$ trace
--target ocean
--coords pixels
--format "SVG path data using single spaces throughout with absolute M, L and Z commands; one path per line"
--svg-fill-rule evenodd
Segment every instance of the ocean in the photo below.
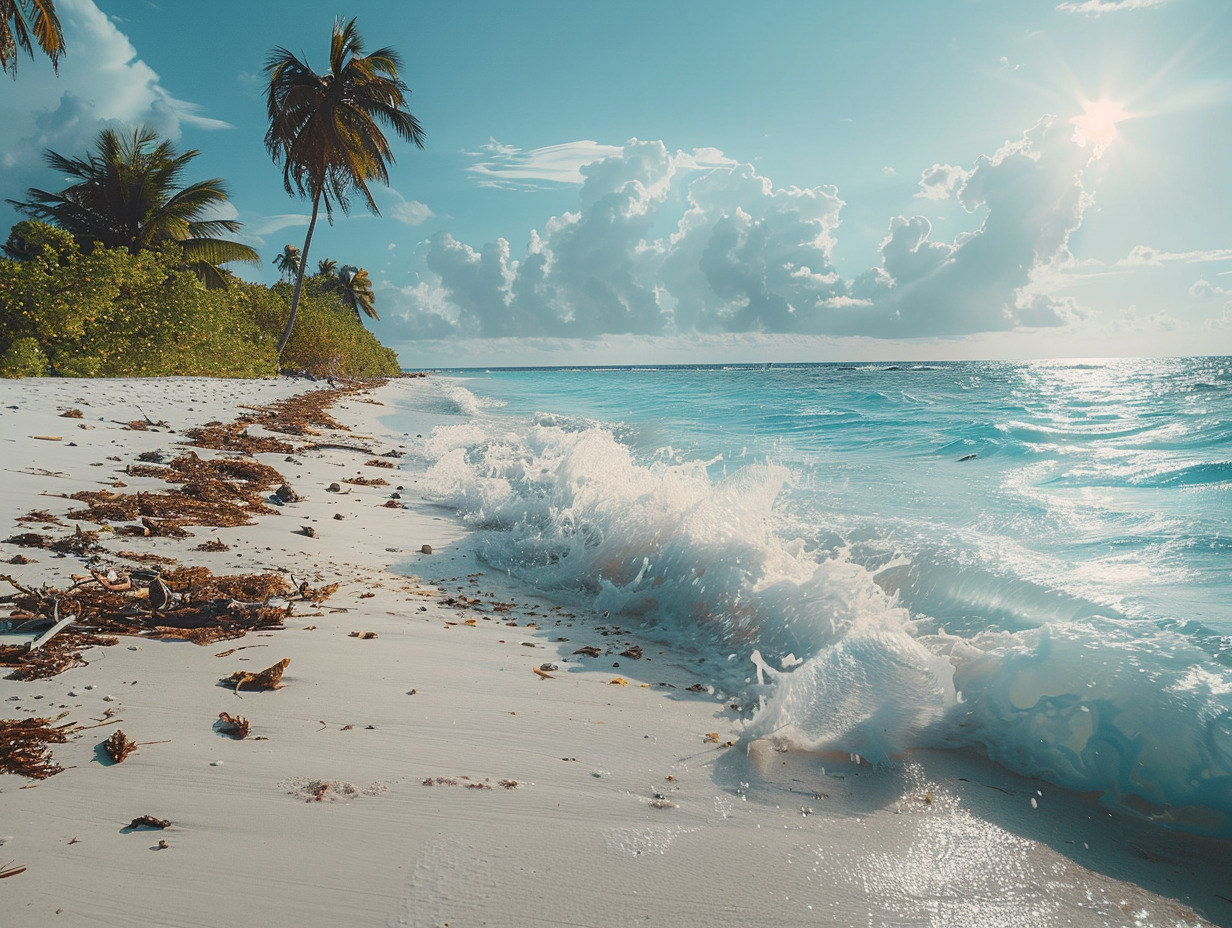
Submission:
M 873 764 L 894 763 L 916 747 L 977 751 L 1015 772 L 1099 796 L 1109 806 L 1178 830 L 1232 837 L 1232 358 L 908 364 L 813 364 L 439 371 L 424 384 L 438 424 L 416 449 L 420 493 L 472 529 L 464 544 L 489 567 L 549 598 L 612 616 L 660 642 L 717 688 L 750 706 L 744 738 L 773 737 L 801 748 L 854 753 Z

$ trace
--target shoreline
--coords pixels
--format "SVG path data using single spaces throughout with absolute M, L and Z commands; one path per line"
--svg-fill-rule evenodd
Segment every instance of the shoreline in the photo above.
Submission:
M 303 497 L 244 527 L 191 529 L 191 537 L 104 539 L 107 549 L 149 551 L 221 574 L 269 570 L 339 589 L 318 607 L 298 602 L 282 628 L 209 644 L 131 638 L 83 653 L 89 664 L 40 681 L 0 680 L 0 718 L 50 717 L 92 726 L 110 709 L 139 749 L 122 763 L 108 765 L 98 749 L 111 728 L 84 730 L 52 751 L 64 771 L 41 782 L 0 774 L 0 865 L 27 868 L 0 883 L 12 924 L 216 925 L 237 922 L 316 925 L 663 925 L 836 924 L 1232 924 L 1232 902 L 1219 895 L 1228 845 L 1149 829 L 1059 790 L 952 753 L 919 752 L 894 772 L 754 744 L 736 749 L 741 719 L 662 648 L 611 622 L 516 591 L 457 555 L 465 529 L 414 498 L 412 471 L 369 467 L 354 450 L 323 449 L 257 455 Z M 143 452 L 181 453 L 183 431 L 321 387 L 301 380 L 225 381 L 180 378 L 161 381 L 0 381 L 5 480 L 0 496 L 3 539 L 25 529 L 14 520 L 35 509 L 61 516 L 80 504 L 57 496 L 125 481 L 128 491 L 166 489 L 161 480 L 124 474 Z M 414 406 L 422 380 L 409 378 L 339 400 L 328 411 L 350 428 L 317 437 L 322 444 L 366 443 L 380 452 L 411 452 L 415 433 L 393 434 L 381 418 Z M 72 558 L 3 544 L 0 557 L 24 554 L 36 563 L 0 567 L 25 586 L 62 585 L 83 566 Z M 289 656 L 281 690 L 237 693 L 218 682 L 231 672 L 259 670 Z M 251 737 L 235 741 L 214 729 L 220 711 L 249 718 Z M 146 813 L 173 823 L 161 832 L 125 826 Z M 619 656 L 628 643 L 644 648 L 642 660 Z M 124 423 L 153 419 L 169 427 L 129 428 Z M 388 480 L 388 486 L 344 484 L 356 478 Z M 386 507 L 400 484 L 405 508 Z M 214 538 L 228 551 L 193 550 Z M 269 433 L 298 445 L 313 439 Z

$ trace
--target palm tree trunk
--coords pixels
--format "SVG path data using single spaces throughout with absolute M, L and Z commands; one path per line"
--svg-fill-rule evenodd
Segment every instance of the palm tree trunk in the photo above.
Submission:
M 291 336 L 296 318 L 298 306 L 301 296 L 309 249 L 318 215 L 321 191 L 319 190 L 314 193 L 311 217 L 301 255 L 292 296 L 290 314 L 286 325 L 277 345 L 276 349 L 279 359 Z

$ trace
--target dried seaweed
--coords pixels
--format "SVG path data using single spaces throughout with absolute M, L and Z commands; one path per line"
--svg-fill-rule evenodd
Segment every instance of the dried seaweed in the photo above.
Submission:
M 219 731 L 236 739 L 241 740 L 247 737 L 250 731 L 250 724 L 247 718 L 240 716 L 232 716 L 224 711 L 219 714 L 219 720 L 216 724 Z
M 310 601 L 315 604 L 319 604 L 323 602 L 335 593 L 339 587 L 338 583 L 328 584 L 318 588 L 313 588 L 305 581 L 299 584 L 298 591 L 302 599 Z
M 171 821 L 157 818 L 151 815 L 146 814 L 133 819 L 125 828 L 132 829 L 138 829 L 144 827 L 159 829 L 164 829 L 171 826 Z
M 88 662 L 81 657 L 81 650 L 96 646 L 110 646 L 117 643 L 117 639 L 99 636 L 70 627 L 38 649 L 31 649 L 29 644 L 0 646 L 0 665 L 14 668 L 6 679 L 25 681 L 49 678 L 71 668 L 85 666 Z
M 365 466 L 379 468 L 394 468 L 395 464 L 391 461 L 380 458 L 375 458 L 365 462 Z
M 15 521 L 19 523 L 47 523 L 59 525 L 63 524 L 58 516 L 43 510 L 35 510 L 22 516 L 17 517 Z
M 94 570 L 89 578 L 74 577 L 71 587 L 28 589 L 1 574 L 18 592 L 5 598 L 15 607 L 12 616 L 33 625 L 53 625 L 61 614 L 74 616 L 74 623 L 38 650 L 25 645 L 0 645 L 0 666 L 12 668 L 9 679 L 27 680 L 44 678 L 86 663 L 80 653 L 87 647 L 116 644 L 116 639 L 95 633 L 158 635 L 205 643 L 239 637 L 254 629 L 279 628 L 291 611 L 298 590 L 277 574 L 216 576 L 204 568 Z M 121 493 L 110 490 L 84 491 L 71 497 L 85 506 L 66 516 L 77 521 L 120 524 L 112 529 L 117 536 L 184 537 L 186 526 L 230 527 L 251 524 L 254 516 L 275 513 L 264 497 L 271 489 L 285 487 L 285 479 L 273 468 L 247 457 L 218 456 L 207 461 L 191 450 L 170 460 L 160 451 L 143 453 L 125 469 L 128 476 L 159 479 L 174 486 L 166 491 Z M 250 434 L 252 426 L 286 434 L 317 435 L 316 428 L 346 430 L 324 410 L 338 398 L 365 390 L 370 384 L 351 384 L 302 394 L 264 407 L 230 425 L 214 422 L 188 433 L 197 445 L 248 455 L 268 451 L 290 453 L 296 449 L 285 441 Z M 97 533 L 78 528 L 68 538 L 27 531 L 8 538 L 8 543 L 95 558 L 104 551 Z M 237 674 L 231 682 L 239 687 L 277 687 L 287 660 L 256 675 Z M 121 551 L 117 557 L 144 564 L 175 565 L 175 559 L 147 552 Z M 316 589 L 299 589 L 299 599 L 319 603 L 338 588 L 336 583 Z M 57 516 L 36 510 L 18 521 L 58 525 Z M 132 429 L 169 426 L 146 418 L 125 424 Z M 216 540 L 201 544 L 200 550 L 227 550 L 227 546 Z M 29 563 L 20 554 L 12 563 Z M 282 500 L 295 497 L 284 489 Z
M 358 486 L 388 486 L 388 481 L 383 478 L 366 478 L 361 476 L 357 476 L 352 478 L 344 478 L 342 482 Z
M 49 548 L 53 541 L 51 537 L 44 534 L 32 532 L 26 532 L 17 534 L 5 539 L 5 543 L 21 547 L 34 548 Z
M 255 674 L 244 671 L 237 671 L 225 678 L 221 682 L 232 685 L 237 693 L 242 688 L 261 690 L 281 688 L 281 676 L 290 662 L 290 658 L 285 658 L 277 663 Z
M 228 545 L 217 539 L 214 539 L 195 546 L 194 550 L 205 552 L 225 552 L 231 550 Z
M 10 679 L 27 680 L 45 678 L 85 663 L 80 653 L 85 647 L 116 644 L 116 638 L 105 638 L 79 630 L 83 626 L 113 634 L 149 634 L 186 639 L 202 644 L 241 636 L 253 629 L 281 627 L 297 591 L 279 574 L 215 575 L 204 567 L 177 567 L 163 572 L 137 571 L 147 582 L 124 583 L 131 575 L 117 571 L 113 582 L 98 572 L 64 590 L 50 588 L 30 589 L 1 574 L 18 592 L 10 598 L 20 614 L 33 622 L 53 623 L 59 615 L 76 615 L 76 624 L 39 649 L 32 650 L 26 645 L 0 646 L 0 665 L 14 667 Z
M 63 768 L 52 760 L 49 744 L 66 742 L 71 723 L 54 726 L 51 720 L 44 718 L 29 718 L 20 720 L 0 720 L 0 771 L 41 780 L 60 772 Z
M 117 729 L 102 745 L 104 750 L 114 763 L 121 763 L 138 747 L 137 743 L 128 738 L 122 730 Z

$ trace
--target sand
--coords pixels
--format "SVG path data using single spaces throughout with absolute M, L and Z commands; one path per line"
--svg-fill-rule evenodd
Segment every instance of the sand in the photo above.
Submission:
M 193 529 L 192 538 L 106 538 L 106 549 L 156 553 L 221 573 L 280 571 L 313 585 L 340 584 L 320 607 L 298 603 L 282 629 L 206 645 L 134 637 L 83 652 L 89 664 L 37 682 L 0 679 L 0 718 L 58 717 L 86 727 L 52 750 L 63 772 L 42 781 L 0 774 L 0 875 L 0 904 L 5 928 L 52 925 L 547 926 L 935 925 L 1232 925 L 1232 857 L 1226 844 L 1170 834 L 1116 817 L 1085 799 L 956 754 L 921 752 L 886 770 L 741 740 L 742 709 L 645 634 L 519 592 L 464 554 L 464 530 L 415 494 L 414 451 L 434 422 L 427 406 L 409 433 L 389 431 L 394 406 L 416 409 L 424 382 L 406 378 L 342 399 L 330 411 L 351 430 L 325 432 L 314 440 L 408 454 L 399 470 L 368 467 L 363 453 L 337 448 L 260 456 L 303 498 L 246 527 Z M 64 496 L 121 482 L 157 491 L 160 480 L 123 473 L 142 451 L 179 452 L 184 430 L 324 385 L 302 381 L 75 381 L 0 381 L 0 537 L 40 528 L 15 522 L 32 509 L 60 515 L 80 506 Z M 84 569 L 79 559 L 2 543 L 0 560 L 23 554 L 33 563 L 0 565 L 23 586 L 65 586 Z M 280 690 L 236 692 L 219 681 L 237 671 L 254 672 L 289 657 Z M 100 745 L 118 727 L 140 746 L 121 763 L 110 763 Z M 220 712 L 247 717 L 251 734 L 237 741 L 216 729 Z M 170 821 L 165 830 L 127 827 L 142 814 Z M 344 484 L 355 476 L 387 478 L 387 487 Z M 124 426 L 134 420 L 165 423 L 142 431 Z M 385 506 L 399 485 L 404 509 Z M 228 551 L 193 550 L 214 538 Z

